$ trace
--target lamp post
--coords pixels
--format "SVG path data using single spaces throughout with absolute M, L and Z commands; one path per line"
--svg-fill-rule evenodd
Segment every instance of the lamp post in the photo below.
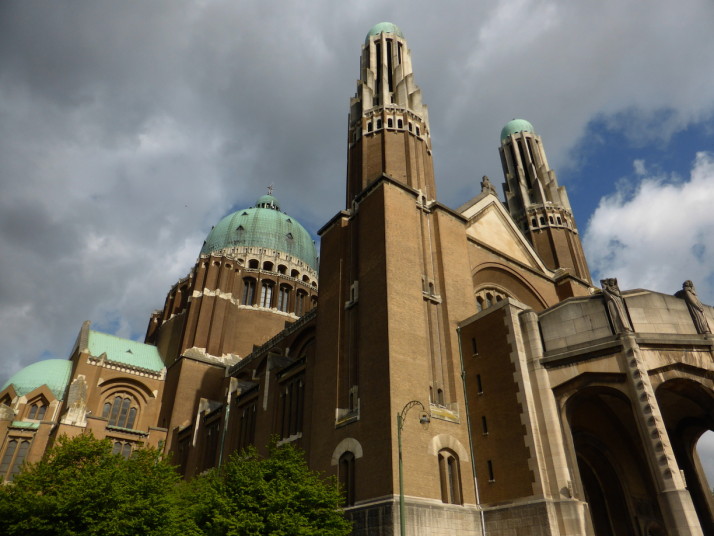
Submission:
M 424 414 L 419 418 L 421 424 L 429 424 L 430 418 L 423 404 L 417 400 L 412 400 L 405 405 L 397 415 L 398 447 L 399 486 L 400 494 L 399 502 L 400 506 L 400 535 L 405 536 L 406 532 L 405 519 L 405 515 L 403 475 L 403 463 L 402 448 L 401 433 L 404 423 L 404 419 L 409 410 L 413 407 L 417 405 L 421 407 Z

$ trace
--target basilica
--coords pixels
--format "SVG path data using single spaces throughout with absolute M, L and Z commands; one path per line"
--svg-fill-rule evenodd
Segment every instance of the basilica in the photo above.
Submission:
M 690 280 L 673 296 L 641 289 L 620 289 L 615 277 L 593 282 L 567 194 L 548 163 L 544 142 L 530 122 L 515 118 L 494 134 L 503 169 L 502 197 L 489 177 L 474 185 L 474 197 L 455 209 L 437 200 L 428 111 L 415 78 L 411 54 L 401 29 L 385 21 L 370 29 L 362 46 L 357 92 L 349 101 L 345 203 L 319 230 L 320 256 L 311 235 L 269 191 L 252 206 L 227 215 L 211 229 L 189 273 L 169 289 L 163 307 L 150 315 L 144 343 L 96 331 L 85 321 L 68 358 L 39 361 L 16 373 L 0 390 L 0 479 L 10 482 L 25 462 L 37 461 L 58 436 L 90 433 L 111 441 L 117 454 L 127 456 L 142 444 L 162 448 L 187 479 L 222 463 L 232 452 L 252 444 L 263 450 L 272 436 L 301 447 L 311 468 L 339 478 L 344 494 L 344 507 L 357 535 L 686 535 L 714 534 L 714 502 L 694 445 L 704 432 L 714 429 L 714 309 L 701 303 Z

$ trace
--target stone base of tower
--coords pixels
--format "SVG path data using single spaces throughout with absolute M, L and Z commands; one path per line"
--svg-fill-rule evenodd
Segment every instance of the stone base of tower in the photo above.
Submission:
M 480 511 L 474 506 L 461 506 L 445 504 L 440 502 L 414 498 L 406 498 L 405 503 L 405 516 L 406 534 L 413 536 L 421 535 L 440 536 L 482 536 L 480 517 Z M 400 524 L 399 501 L 398 497 L 390 498 L 346 509 L 346 515 L 353 523 L 352 535 L 357 536 L 390 536 L 400 534 Z
M 405 502 L 406 535 L 455 536 L 483 536 L 482 526 L 486 528 L 485 533 L 489 536 L 517 536 L 521 535 L 538 536 L 580 536 L 594 534 L 585 503 L 578 501 L 550 501 L 541 499 L 486 507 L 482 510 L 474 506 L 461 506 L 445 504 L 440 502 L 408 497 Z M 391 536 L 400 534 L 399 498 L 392 497 L 346 509 L 346 515 L 353 523 L 353 536 Z
M 487 536 L 517 536 L 521 535 L 538 536 L 563 536 L 567 535 L 578 536 L 594 534 L 585 503 L 573 500 L 565 501 L 540 500 L 526 501 L 500 506 L 484 507 L 484 515 Z

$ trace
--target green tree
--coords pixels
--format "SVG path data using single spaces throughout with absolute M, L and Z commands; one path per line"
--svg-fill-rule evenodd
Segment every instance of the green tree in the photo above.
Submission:
M 253 447 L 234 454 L 221 468 L 213 470 L 195 479 L 191 484 L 191 491 L 187 498 L 193 506 L 193 514 L 199 528 L 208 536 L 303 535 L 348 535 L 351 531 L 351 524 L 345 518 L 340 507 L 342 498 L 334 478 L 326 480 L 308 468 L 301 451 L 289 445 L 278 446 L 271 444 L 268 458 L 262 458 Z
M 61 437 L 40 462 L 25 466 L 12 484 L 0 487 L 0 533 L 9 535 L 99 535 L 106 536 L 200 534 L 181 508 L 177 497 L 179 476 L 155 449 L 137 449 L 128 460 L 111 452 L 111 443 L 107 440 L 98 440 L 90 435 L 81 435 L 74 438 Z

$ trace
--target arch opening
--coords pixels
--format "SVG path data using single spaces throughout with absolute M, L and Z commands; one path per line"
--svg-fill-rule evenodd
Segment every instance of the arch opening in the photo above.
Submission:
M 620 391 L 607 387 L 588 387 L 574 395 L 567 402 L 566 413 L 571 433 L 574 451 L 584 498 L 589 503 L 591 516 L 596 535 L 620 535 L 633 536 L 646 533 L 648 527 L 664 525 L 656 490 L 649 468 L 630 402 Z
M 657 389 L 655 394 L 678 466 L 683 471 L 686 484 L 704 534 L 714 534 L 714 499 L 700 455 L 698 447 L 714 446 L 714 404 L 714 392 L 692 379 L 676 378 L 664 382 Z

